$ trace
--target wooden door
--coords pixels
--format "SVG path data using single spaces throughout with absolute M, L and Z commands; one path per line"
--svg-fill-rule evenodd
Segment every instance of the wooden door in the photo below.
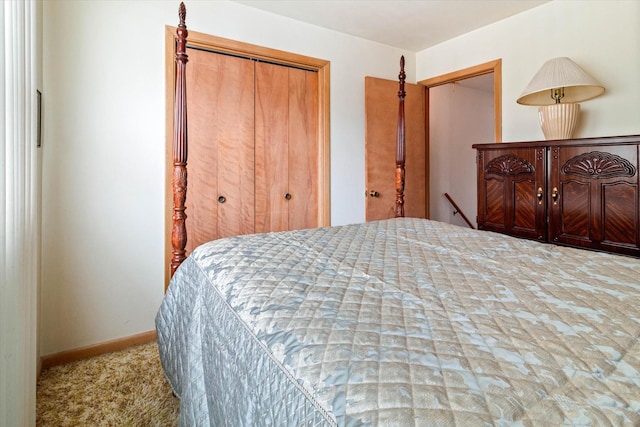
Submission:
M 289 119 L 288 108 L 288 69 L 283 66 L 265 63 L 256 63 L 256 102 L 255 106 L 256 116 L 255 136 L 256 140 L 256 190 L 255 194 L 256 210 L 256 232 L 280 231 L 288 229 L 288 210 L 287 201 L 284 197 L 288 190 L 288 153 L 289 149 L 288 126 Z
M 318 225 L 319 190 L 318 186 L 319 172 L 318 115 L 318 76 L 316 72 L 262 62 L 257 62 L 256 67 L 256 224 L 256 232 L 279 231 L 314 227 Z
M 288 192 L 291 196 L 288 201 L 290 230 L 317 227 L 323 223 L 320 214 L 320 181 L 321 155 L 319 140 L 319 112 L 318 108 L 319 80 L 317 72 L 293 68 L 289 68 L 289 154 L 288 158 L 289 166 Z
M 638 147 L 634 145 L 585 146 L 550 147 L 551 165 L 549 191 L 551 196 L 549 201 L 550 239 L 553 242 L 636 255 L 640 254 L 640 233 L 638 165 Z
M 477 162 L 478 172 L 478 228 L 541 241 L 546 240 L 546 161 L 545 148 L 532 148 L 479 149 Z
M 395 217 L 395 166 L 398 108 L 398 82 L 371 77 L 365 77 L 365 174 L 366 220 L 371 221 Z M 405 183 L 405 217 L 427 217 L 428 186 L 428 175 L 426 137 L 426 91 L 425 86 L 405 83 L 406 162 Z
M 189 148 L 187 211 L 188 254 L 199 244 L 218 238 L 254 232 L 254 86 L 254 67 L 252 61 L 245 59 L 196 49 L 188 48 L 189 65 L 186 69 Z

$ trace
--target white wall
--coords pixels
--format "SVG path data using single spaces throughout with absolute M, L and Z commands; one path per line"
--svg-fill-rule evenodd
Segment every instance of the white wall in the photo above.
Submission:
M 43 173 L 42 350 L 44 355 L 151 330 L 163 292 L 164 270 L 164 25 L 176 26 L 178 1 L 44 1 L 44 118 Z M 331 61 L 331 212 L 333 225 L 364 221 L 364 75 L 396 80 L 400 54 L 405 54 L 408 83 L 497 59 L 503 58 L 503 140 L 541 139 L 535 108 L 516 105 L 515 100 L 544 60 L 557 56 L 569 56 L 607 87 L 606 95 L 583 104 L 585 124 L 577 130 L 577 137 L 640 133 L 640 45 L 640 1 L 556 1 L 415 54 L 312 26 L 225 1 L 187 1 L 187 26 L 192 30 Z
M 471 223 L 476 227 L 477 197 L 476 174 L 476 154 L 471 145 L 479 141 L 494 142 L 494 93 L 467 87 L 463 83 L 437 86 L 429 89 L 429 98 L 430 110 L 429 114 L 430 186 L 430 219 L 468 227 L 461 215 L 453 215 L 454 209 L 444 196 L 445 192 L 449 194 Z
M 164 47 L 165 25 L 177 26 L 177 1 L 66 1 L 44 2 L 44 123 L 42 338 L 41 354 L 45 355 L 152 330 L 155 315 L 164 292 L 164 165 L 165 147 L 164 100 Z M 229 1 L 186 1 L 188 29 L 331 61 L 331 212 L 333 225 L 364 221 L 364 77 L 368 75 L 396 80 L 400 55 L 406 55 L 407 81 L 415 81 L 414 54 L 273 15 Z
M 421 80 L 502 58 L 502 105 L 503 141 L 539 140 L 544 138 L 539 126 L 537 107 L 518 105 L 515 101 L 533 76 L 547 59 L 567 55 L 606 87 L 605 95 L 581 104 L 582 116 L 574 137 L 587 137 L 640 134 L 640 18 L 640 2 L 635 0 L 619 1 L 562 1 L 556 0 L 420 52 L 416 56 L 416 76 Z

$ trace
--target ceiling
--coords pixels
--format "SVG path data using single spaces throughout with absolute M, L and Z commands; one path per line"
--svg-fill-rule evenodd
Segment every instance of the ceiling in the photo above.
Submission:
M 548 2 L 550 0 L 235 0 L 239 3 L 300 21 L 414 52 L 418 52 L 434 45 Z

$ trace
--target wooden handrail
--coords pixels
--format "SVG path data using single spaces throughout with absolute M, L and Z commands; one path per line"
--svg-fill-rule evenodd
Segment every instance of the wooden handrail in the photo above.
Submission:
M 463 219 L 468 225 L 470 228 L 475 229 L 475 228 L 462 211 L 457 205 L 448 193 L 444 193 L 444 195 L 454 208 L 456 210 L 452 213 L 455 215 L 459 213 Z

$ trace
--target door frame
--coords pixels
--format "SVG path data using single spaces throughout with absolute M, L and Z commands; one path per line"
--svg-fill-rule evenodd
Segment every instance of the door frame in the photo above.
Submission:
M 494 111 L 494 134 L 496 143 L 502 142 L 502 76 L 501 69 L 502 59 L 498 59 L 488 62 L 416 82 L 426 87 L 425 101 L 426 105 L 426 117 L 427 131 L 425 136 L 426 152 L 426 166 L 429 170 L 430 155 L 429 110 L 430 110 L 429 93 L 430 88 L 460 81 L 465 79 L 487 74 L 493 73 Z M 428 198 L 427 205 L 427 218 L 430 218 L 430 203 Z M 430 178 L 428 172 L 426 179 L 428 187 L 430 187 Z M 427 191 L 427 197 L 430 198 L 430 191 Z
M 435 77 L 419 81 L 418 84 L 426 85 L 427 91 L 426 97 L 427 111 L 427 116 L 429 109 L 429 88 L 438 86 L 486 74 L 493 73 L 494 99 L 494 126 L 495 142 L 502 142 L 502 76 L 501 69 L 502 59 L 497 59 L 488 62 Z M 427 142 L 427 149 L 429 145 L 429 136 L 428 132 L 426 136 Z
M 197 32 L 189 30 L 187 45 L 217 52 L 247 57 L 314 71 L 318 73 L 318 180 L 319 184 L 318 223 L 322 226 L 330 225 L 330 102 L 330 61 L 296 54 L 237 41 Z M 166 149 L 165 157 L 166 171 L 172 171 L 173 157 L 172 149 L 174 129 L 175 78 L 176 74 L 175 58 L 177 46 L 177 27 L 165 26 L 165 127 Z M 171 236 L 172 224 L 171 216 L 173 199 L 171 172 L 165 174 L 165 291 L 170 279 Z

